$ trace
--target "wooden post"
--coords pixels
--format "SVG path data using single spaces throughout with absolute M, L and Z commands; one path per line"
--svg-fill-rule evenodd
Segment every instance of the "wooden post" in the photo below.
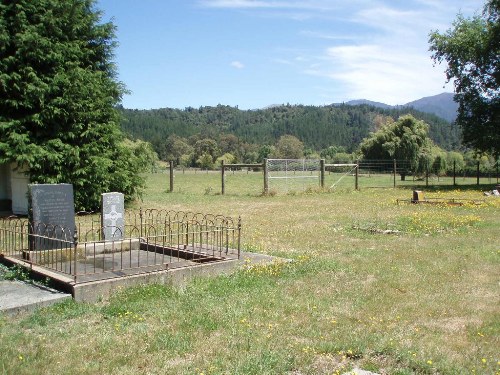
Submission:
M 500 164 L 500 159 L 498 159 L 497 162 L 497 185 L 498 183 L 498 164 Z
M 477 185 L 481 184 L 480 183 L 480 161 L 477 161 Z
M 169 162 L 170 180 L 170 184 L 169 191 L 172 192 L 174 191 L 174 164 L 172 160 Z
M 397 168 L 396 159 L 394 159 L 393 162 L 393 171 L 394 175 L 393 180 L 393 187 L 396 188 L 396 178 Z
M 430 186 L 429 185 L 428 183 L 429 171 L 429 160 L 426 160 L 426 187 Z
M 358 178 L 359 174 L 359 160 L 356 161 L 355 174 L 355 190 L 359 190 Z
M 454 160 L 453 163 L 453 184 L 455 187 L 456 183 L 456 160 Z
M 222 186 L 221 190 L 221 194 L 224 195 L 225 193 L 225 171 L 224 160 L 221 160 L 221 186 Z
M 320 185 L 322 189 L 324 188 L 325 176 L 325 159 L 320 159 Z
M 264 181 L 264 194 L 268 194 L 269 187 L 268 186 L 268 160 L 266 157 L 263 161 L 263 165 Z

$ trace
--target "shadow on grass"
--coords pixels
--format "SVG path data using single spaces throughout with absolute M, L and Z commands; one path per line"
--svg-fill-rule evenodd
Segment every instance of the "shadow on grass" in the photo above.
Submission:
M 490 191 L 494 189 L 497 184 L 492 182 L 492 183 L 485 184 L 461 185 L 431 185 L 427 186 L 419 185 L 411 185 L 399 186 L 396 188 L 403 190 L 421 190 L 430 192 L 443 191 L 462 191 L 466 192 L 473 191 Z

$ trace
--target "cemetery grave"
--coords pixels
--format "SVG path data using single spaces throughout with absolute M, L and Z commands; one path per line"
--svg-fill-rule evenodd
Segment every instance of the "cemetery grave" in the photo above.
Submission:
M 123 193 L 106 193 L 102 195 L 102 212 L 98 214 L 86 213 L 75 215 L 72 184 L 40 184 L 29 186 L 29 218 L 12 217 L 0 219 L 0 253 L 7 262 L 26 266 L 65 285 L 65 289 L 74 290 L 74 286 L 98 281 L 161 271 L 198 266 L 204 264 L 240 259 L 240 248 L 241 222 L 225 216 L 208 214 L 149 209 L 141 209 L 137 212 L 129 212 L 124 209 Z

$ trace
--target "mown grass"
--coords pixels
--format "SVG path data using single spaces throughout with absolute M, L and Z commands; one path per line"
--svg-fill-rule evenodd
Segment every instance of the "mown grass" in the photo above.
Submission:
M 268 196 L 259 196 L 260 178 L 249 176 L 241 182 L 233 181 L 225 196 L 217 195 L 218 174 L 176 175 L 179 188 L 168 194 L 168 178 L 164 175 L 149 175 L 148 190 L 137 206 L 209 212 L 241 217 L 243 224 L 242 242 L 244 249 L 286 257 L 294 262 L 279 262 L 266 266 L 247 264 L 235 275 L 196 279 L 182 290 L 158 284 L 117 291 L 110 300 L 93 305 L 68 302 L 15 318 L 0 317 L 0 372 L 7 374 L 55 373 L 86 374 L 339 374 L 356 366 L 372 371 L 390 374 L 500 374 L 500 299 L 499 290 L 500 258 L 500 198 L 489 197 L 483 205 L 462 206 L 397 204 L 396 199 L 412 197 L 410 189 L 365 189 L 354 191 L 346 186 L 331 192 L 313 190 Z M 483 199 L 481 190 L 443 190 L 437 188 L 424 192 L 429 197 Z

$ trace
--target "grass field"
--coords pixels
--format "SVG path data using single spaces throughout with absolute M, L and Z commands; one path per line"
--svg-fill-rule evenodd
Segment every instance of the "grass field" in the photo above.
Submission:
M 261 196 L 261 174 L 231 175 L 226 178 L 226 196 L 220 195 L 220 175 L 216 173 L 178 173 L 173 194 L 168 192 L 168 175 L 162 174 L 148 175 L 148 187 L 142 202 L 137 202 L 129 208 L 152 207 L 241 216 L 243 225 L 242 242 L 243 250 L 286 257 L 294 262 L 277 262 L 269 266 L 247 265 L 234 275 L 195 280 L 183 289 L 154 285 L 118 291 L 111 299 L 96 304 L 64 303 L 16 318 L 0 317 L 0 374 L 340 374 L 355 367 L 386 374 L 500 374 L 500 198 L 488 197 L 482 205 L 467 204 L 462 206 L 397 204 L 395 200 L 412 198 L 412 186 L 396 189 L 363 188 L 355 192 L 349 180 L 327 192 L 316 188 Z M 491 189 L 492 185 L 471 186 L 458 190 L 444 186 L 425 189 L 425 197 L 483 199 L 482 190 Z M 385 177 L 385 186 L 392 186 L 392 179 Z

